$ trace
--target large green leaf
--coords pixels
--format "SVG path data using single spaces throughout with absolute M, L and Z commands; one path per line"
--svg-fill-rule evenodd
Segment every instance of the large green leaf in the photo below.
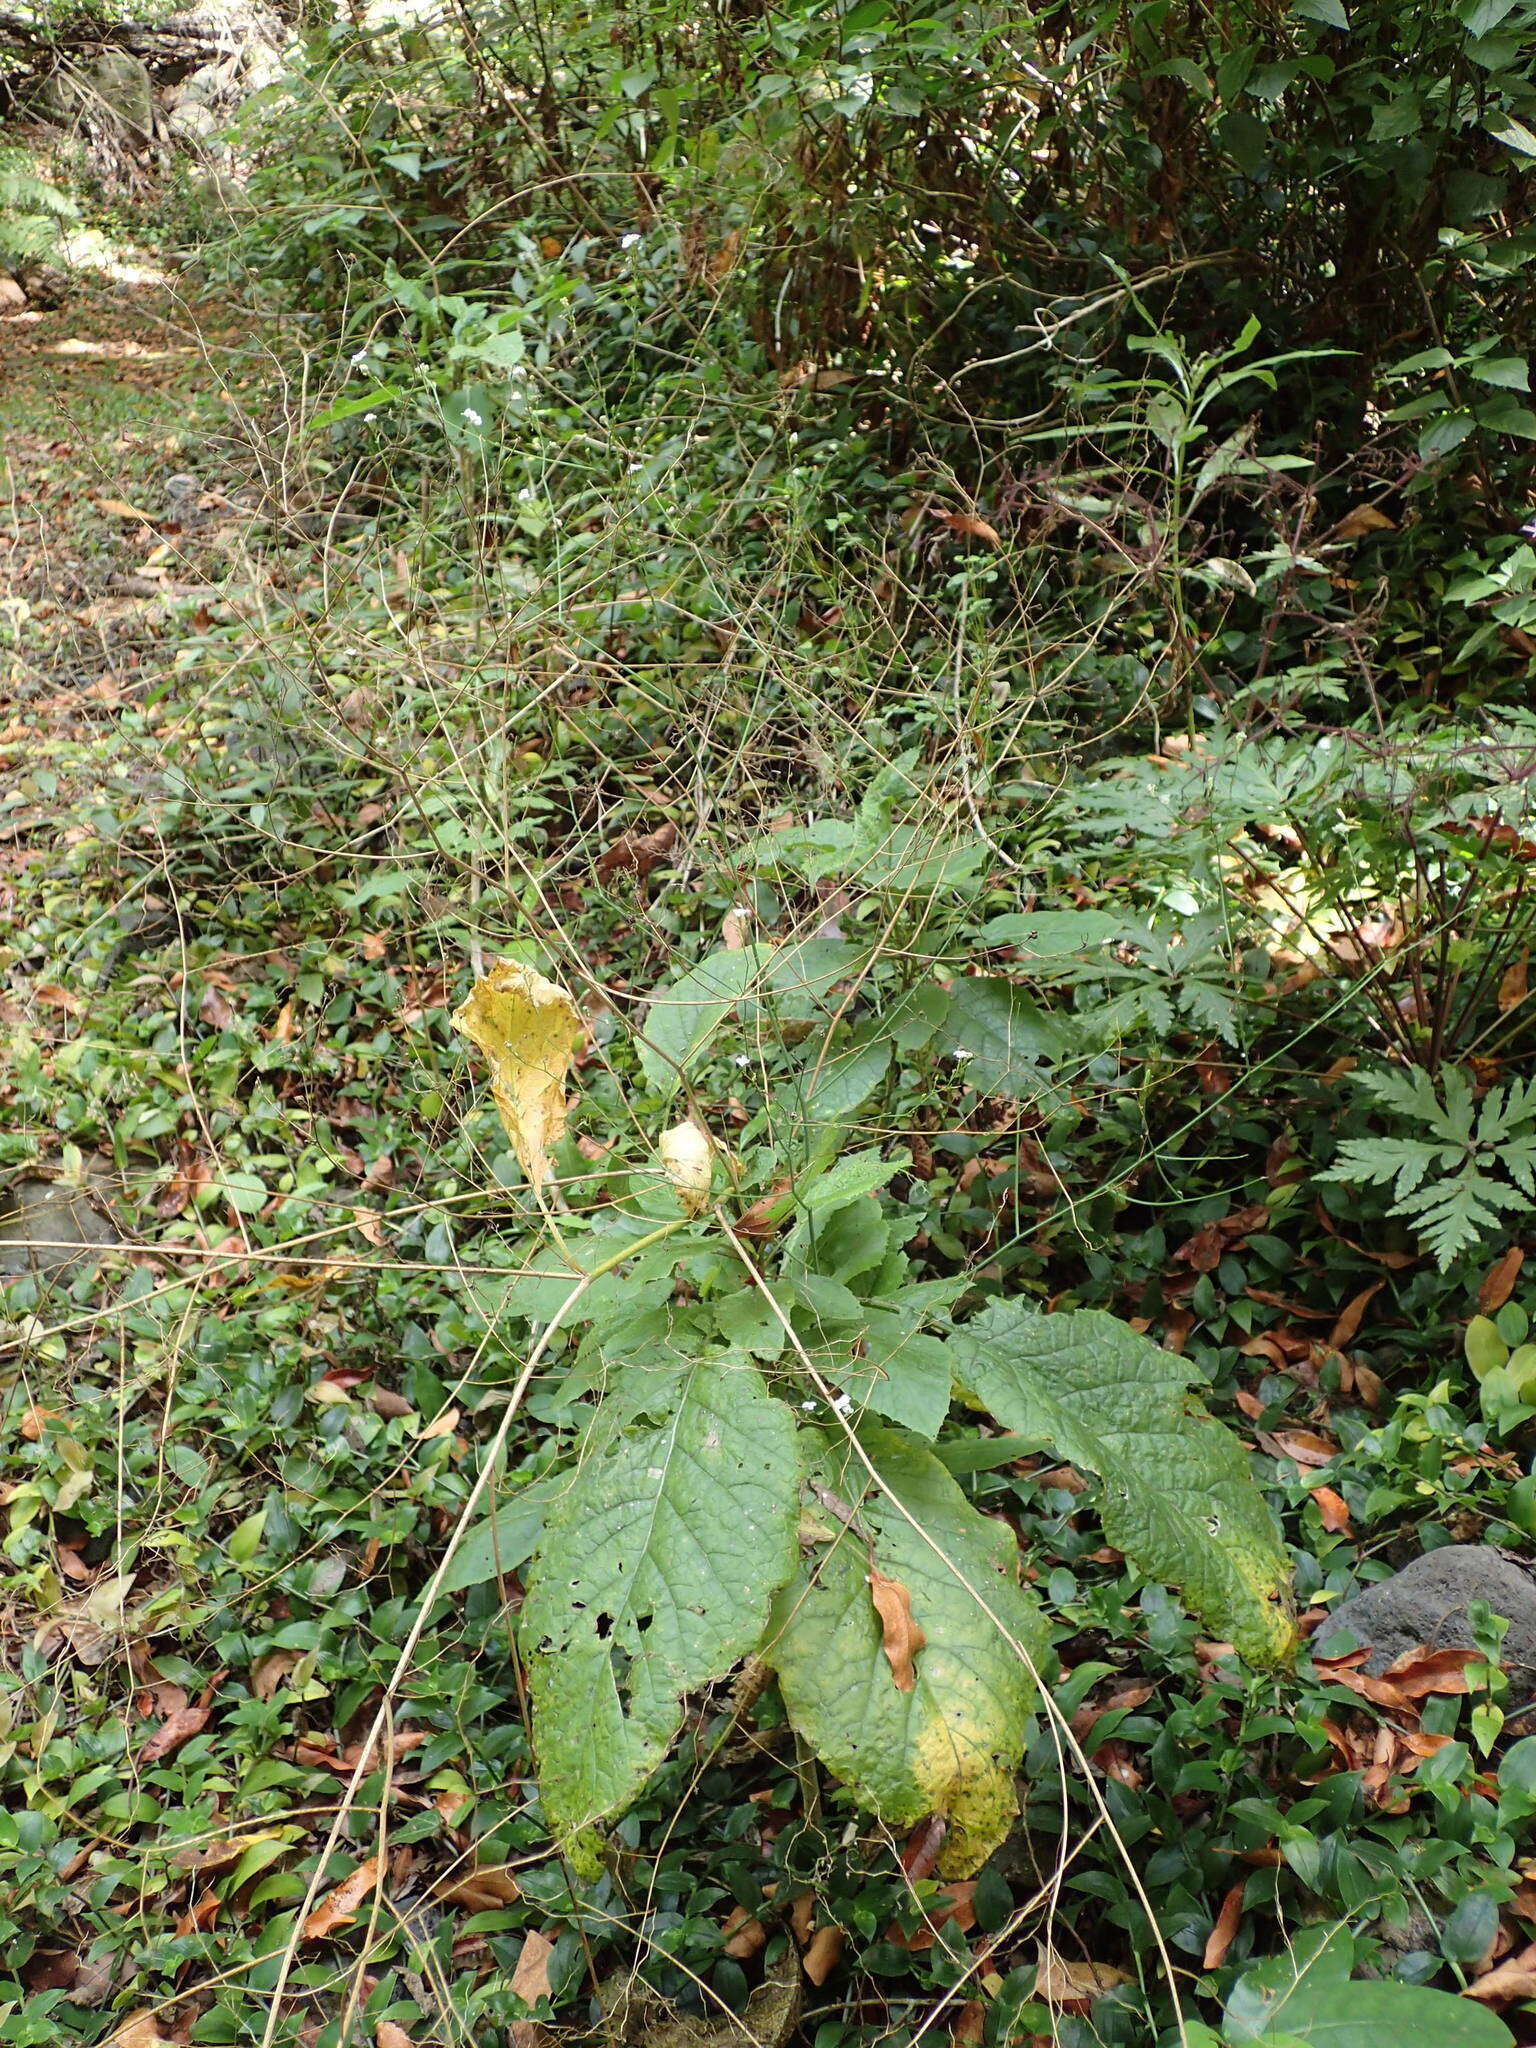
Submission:
M 1260 1961 L 1247 1970 L 1230 1993 L 1223 2021 L 1223 2038 L 1230 2043 L 1304 2043 L 1309 2048 L 1380 2048 L 1381 2043 L 1418 2034 L 1439 2048 L 1512 2048 L 1513 2037 L 1505 2023 L 1486 2009 L 1455 1995 L 1392 1979 L 1362 1981 L 1351 1978 L 1356 1946 L 1346 1926 L 1332 1925 L 1300 1929 L 1290 1952 Z
M 644 1038 L 638 1045 L 639 1064 L 648 1082 L 668 1096 L 675 1092 L 690 1061 L 704 1051 L 736 1004 L 745 996 L 773 953 L 771 948 L 755 944 L 736 949 L 722 949 L 706 957 L 667 988 L 656 992 L 648 1004 Z
M 1017 1583 L 1017 1545 L 1007 1526 L 978 1515 L 931 1450 L 898 1432 L 869 1426 L 860 1435 L 886 1486 L 919 1526 L 915 1530 L 892 1501 L 876 1488 L 846 1442 L 828 1441 L 815 1470 L 806 1526 L 821 1532 L 799 1572 L 776 1600 L 762 1654 L 775 1667 L 791 1721 L 818 1756 L 864 1805 L 894 1826 L 908 1826 L 935 1812 L 947 1817 L 950 1827 L 939 1869 L 948 1876 L 969 1875 L 1004 1838 L 1016 1811 L 1014 1779 L 1036 1690 L 1030 1670 L 1007 1638 L 1022 1644 L 1036 1669 L 1046 1666 L 1050 1644 L 1042 1616 Z M 899 1691 L 871 1594 L 871 1561 L 881 1574 L 907 1588 L 913 1619 L 928 1639 L 915 1656 L 915 1684 Z M 856 1511 L 846 1524 L 830 1501 Z
M 682 1722 L 684 1694 L 721 1675 L 756 1646 L 774 1593 L 794 1570 L 800 1460 L 791 1412 L 770 1396 L 754 1366 L 727 1358 L 680 1371 L 674 1407 L 661 1425 L 616 1438 L 591 1458 L 552 1510 L 519 1626 L 534 1708 L 540 1787 L 549 1824 L 568 1843 L 593 1823 L 625 1808 L 663 1757 Z
M 994 1302 L 950 1340 L 956 1379 L 999 1423 L 1104 1480 L 1102 1515 L 1106 1537 L 1151 1576 L 1179 1588 L 1192 1610 L 1255 1663 L 1267 1666 L 1288 1662 L 1295 1640 L 1287 1562 L 1274 1521 L 1246 1466 L 1237 1438 L 1209 1415 L 1189 1391 L 1193 1376 L 1189 1365 L 1103 1311 L 1078 1311 L 1046 1315 L 1015 1302 Z
M 1050 1072 L 1068 1048 L 1063 1027 L 1048 1015 L 1019 985 L 999 976 L 956 977 L 939 1033 L 943 1047 L 964 1064 L 965 1077 L 981 1094 L 999 1094 L 1033 1102 L 1043 1109 L 1056 1107 L 1066 1098 Z

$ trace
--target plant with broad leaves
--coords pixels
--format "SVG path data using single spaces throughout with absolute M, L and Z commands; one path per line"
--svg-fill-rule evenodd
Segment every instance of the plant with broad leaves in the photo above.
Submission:
M 955 1393 L 1010 1431 L 992 1461 L 1040 1449 L 1100 1478 L 1106 1535 L 1258 1665 L 1283 1665 L 1293 1649 L 1286 1556 L 1237 1446 L 1192 1394 L 1193 1369 L 1106 1313 L 1048 1314 L 1008 1301 L 956 1328 L 949 1314 L 964 1281 L 914 1281 L 904 1247 L 915 1226 L 886 1192 L 911 1159 L 903 1149 L 842 1151 L 843 1122 L 824 1124 L 795 1169 L 711 1204 L 702 1174 L 678 1177 L 676 1126 L 648 1164 L 610 1181 L 611 1201 L 514 1250 L 509 1282 L 475 1282 L 485 1321 L 570 1322 L 557 1409 L 593 1402 L 570 1459 L 508 1499 L 466 1536 L 443 1584 L 462 1588 L 533 1557 L 518 1636 L 529 1678 L 546 1818 L 579 1865 L 593 1865 L 599 1828 L 635 1800 L 681 1728 L 687 1697 L 753 1656 L 772 1670 L 798 1733 L 858 1803 L 898 1826 L 938 1814 L 947 1823 L 944 1875 L 972 1872 L 1007 1834 L 1028 1718 L 1051 1674 L 1046 1617 L 1021 1580 L 1017 1540 L 970 1504 L 937 1441 Z M 713 956 L 651 1003 L 640 1067 L 665 1097 L 737 1009 L 797 1000 L 807 984 L 768 946 Z M 543 1028 L 559 991 L 505 965 L 492 970 L 501 1006 L 472 1000 L 461 1013 L 496 1074 L 495 1100 L 519 1157 L 539 1157 L 518 1105 L 561 1099 L 571 1037 Z M 814 1015 L 806 1026 L 829 1050 L 833 1026 Z

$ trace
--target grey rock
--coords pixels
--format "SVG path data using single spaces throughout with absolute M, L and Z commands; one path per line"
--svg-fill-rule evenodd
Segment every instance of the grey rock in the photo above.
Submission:
M 1503 1705 L 1512 1713 L 1536 1700 L 1536 1577 L 1512 1554 L 1487 1544 L 1450 1545 L 1421 1555 L 1397 1573 L 1342 1604 L 1313 1639 L 1313 1651 L 1326 1656 L 1329 1638 L 1346 1631 L 1371 1652 L 1364 1669 L 1379 1676 L 1397 1656 L 1417 1646 L 1473 1648 L 1473 1634 L 1466 1614 L 1470 1602 L 1480 1600 L 1511 1623 L 1503 1644 L 1502 1661 L 1510 1683 Z
M 89 1261 L 89 1253 L 122 1242 L 120 1234 L 89 1189 L 74 1184 L 30 1178 L 14 1183 L 4 1198 L 4 1211 L 0 1215 L 0 1278 L 16 1277 L 31 1272 L 62 1275 Z
M 25 307 L 27 303 L 26 292 L 16 279 L 5 273 L 0 273 L 0 311 L 16 311 Z
M 210 110 L 230 97 L 231 67 L 227 61 L 203 65 L 193 72 L 175 89 L 175 105 L 178 112 L 191 104 Z
M 154 101 L 149 71 L 140 60 L 119 49 L 101 52 L 89 68 L 88 80 L 99 114 L 104 109 L 112 124 L 128 136 L 146 142 L 152 138 L 154 123 Z
M 211 138 L 217 130 L 219 120 L 211 109 L 194 101 L 188 101 L 172 109 L 167 117 L 167 126 L 171 134 L 186 142 L 201 143 Z

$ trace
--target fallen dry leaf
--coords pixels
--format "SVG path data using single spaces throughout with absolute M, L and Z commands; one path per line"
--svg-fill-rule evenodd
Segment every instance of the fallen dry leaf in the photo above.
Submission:
M 642 881 L 672 851 L 678 836 L 676 824 L 666 821 L 649 833 L 626 832 L 598 858 L 594 868 L 599 878 L 606 880 L 619 873 L 632 873 Z
M 377 1854 L 366 1859 L 321 1902 L 304 1922 L 303 1937 L 310 1940 L 321 1939 L 350 1924 L 356 1918 L 363 1901 L 378 1887 L 382 1867 Z
M 235 1012 L 224 993 L 210 982 L 204 988 L 199 1004 L 199 1014 L 203 1021 L 219 1031 L 233 1030 L 236 1022 Z
M 554 1952 L 554 1943 L 536 1930 L 530 1930 L 526 1935 L 513 1972 L 511 1987 L 512 1993 L 530 2005 L 550 1996 L 549 1964 Z
M 206 1727 L 212 1710 L 208 1705 L 186 1705 L 168 1714 L 140 1751 L 138 1762 L 142 1765 L 153 1763 L 167 1756 Z
M 159 515 L 138 507 L 126 501 L 112 497 L 98 497 L 93 500 L 98 508 L 113 517 L 134 521 L 153 526 L 157 523 Z
M 147 2011 L 130 2016 L 108 2039 L 107 2048 L 170 2048 L 169 2039 L 159 2029 L 156 2016 L 153 2012 Z
M 760 1919 L 749 1913 L 746 1908 L 738 1905 L 730 1914 L 721 1931 L 725 1937 L 723 1950 L 726 1955 L 738 1960 L 747 1959 L 761 1951 L 766 1944 L 767 1934 Z
M 1322 1485 L 1313 1489 L 1309 1498 L 1317 1505 L 1325 1529 L 1331 1533 L 1350 1534 L 1349 1512 L 1347 1504 L 1334 1489 Z
M 844 1933 L 841 1927 L 834 1924 L 821 1927 L 812 1938 L 801 1959 L 805 1976 L 813 1985 L 820 1987 L 830 1975 L 840 1959 L 844 1943 Z
M 1355 1294 L 1336 1319 L 1328 1339 L 1329 1346 L 1335 1350 L 1343 1350 L 1358 1332 L 1367 1306 L 1384 1285 L 1385 1281 L 1379 1281 Z
M 378 2022 L 375 2033 L 375 2048 L 413 2048 L 413 2037 L 402 2027 L 392 2021 L 385 2019 Z
M 930 515 L 955 533 L 984 540 L 995 546 L 1002 546 L 1002 539 L 995 527 L 985 520 L 971 514 L 945 511 L 937 508 L 930 508 Z
M 1404 1652 L 1391 1662 L 1382 1676 L 1413 1700 L 1432 1694 L 1464 1694 L 1470 1689 L 1466 1673 L 1468 1664 L 1481 1660 L 1480 1652 L 1471 1648 L 1454 1648 L 1433 1649 L 1425 1647 Z
M 44 983 L 35 986 L 33 992 L 34 1000 L 41 1004 L 62 1010 L 71 1015 L 79 1015 L 84 1007 L 81 999 L 58 984 Z
M 1343 541 L 1360 538 L 1373 531 L 1396 531 L 1394 520 L 1374 506 L 1366 504 L 1352 509 L 1341 519 L 1327 536 L 1328 541 Z
M 868 1575 L 873 1603 L 882 1626 L 884 1652 L 890 1664 L 896 1688 L 904 1693 L 913 1691 L 916 1680 L 914 1657 L 926 1644 L 926 1636 L 913 1619 L 909 1591 L 901 1582 L 887 1577 L 872 1566 Z
M 1529 953 L 1522 953 L 1518 960 L 1507 968 L 1500 981 L 1497 993 L 1497 1007 L 1501 1013 L 1506 1013 L 1525 1001 L 1528 991 Z
M 913 1953 L 925 1952 L 932 1947 L 939 1929 L 951 1923 L 960 1933 L 968 1933 L 975 1927 L 974 1880 L 964 1880 L 945 1885 L 925 1909 L 922 1922 L 910 1933 L 904 1933 L 895 1923 L 887 1931 L 884 1939 Z
M 515 1153 L 535 1190 L 541 1188 L 552 1172 L 548 1149 L 564 1134 L 567 1118 L 565 1081 L 577 1041 L 583 1029 L 582 1019 L 566 992 L 534 970 L 506 960 L 496 963 L 476 984 L 469 997 L 452 1016 L 452 1026 L 476 1043 L 491 1067 L 492 1096 Z
M 1043 1960 L 1038 1968 L 1034 1996 L 1041 2001 L 1076 2013 L 1087 2013 L 1095 2000 L 1120 1984 L 1131 1981 L 1127 1973 L 1111 1965 L 1093 1962 L 1069 1962 L 1055 1955 Z
M 987 2006 L 983 2000 L 973 1999 L 962 2004 L 950 2037 L 951 2048 L 981 2048 L 984 2037 Z
M 33 1404 L 26 1409 L 20 1424 L 20 1433 L 24 1440 L 35 1443 L 42 1439 L 48 1422 L 60 1419 L 59 1412 Z
M 1227 1891 L 1203 1952 L 1202 1967 L 1207 1970 L 1218 1968 L 1223 1962 L 1241 1924 L 1245 1883 L 1239 1882 Z
M 465 1906 L 472 1911 L 485 1911 L 516 1902 L 522 1897 L 521 1889 L 510 1867 L 505 1865 L 489 1865 L 476 1868 L 434 1887 L 434 1896 L 441 1900 Z
M 1508 1301 L 1521 1271 L 1525 1254 L 1520 1246 L 1512 1246 L 1498 1259 L 1485 1276 L 1479 1289 L 1478 1302 L 1481 1314 L 1491 1316 Z
M 1328 1465 L 1338 1454 L 1338 1445 L 1313 1432 L 1302 1430 L 1283 1430 L 1274 1432 L 1259 1432 L 1259 1441 L 1271 1455 L 1287 1457 L 1302 1467 L 1319 1467 Z
M 1486 2003 L 1502 2003 L 1513 2000 L 1536 1997 L 1536 1943 L 1532 1943 L 1509 1957 L 1466 1988 L 1461 1995 Z

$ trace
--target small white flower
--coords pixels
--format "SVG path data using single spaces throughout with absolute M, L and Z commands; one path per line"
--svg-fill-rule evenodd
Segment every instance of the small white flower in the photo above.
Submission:
M 372 411 L 364 413 L 364 418 L 365 422 L 371 422 L 376 420 L 377 414 Z
M 952 1050 L 951 1057 L 957 1063 L 971 1059 L 974 1055 L 970 1049 L 958 1046 Z
M 351 356 L 350 360 L 352 367 L 366 367 L 368 360 L 368 351 L 366 347 L 361 347 Z
M 640 233 L 630 232 L 622 236 L 620 245 L 622 249 L 628 249 L 638 244 L 641 239 Z
M 743 1054 L 732 1055 L 732 1062 L 737 1068 L 746 1069 L 752 1065 L 751 1055 Z
M 482 417 L 475 409 L 465 406 L 462 416 L 465 422 L 477 428 L 483 425 Z
M 842 1417 L 846 1417 L 852 1409 L 852 1396 L 845 1392 L 835 1397 L 830 1405 L 833 1412 Z
M 818 1404 L 814 1399 L 805 1399 L 799 1404 L 803 1412 L 814 1412 Z

